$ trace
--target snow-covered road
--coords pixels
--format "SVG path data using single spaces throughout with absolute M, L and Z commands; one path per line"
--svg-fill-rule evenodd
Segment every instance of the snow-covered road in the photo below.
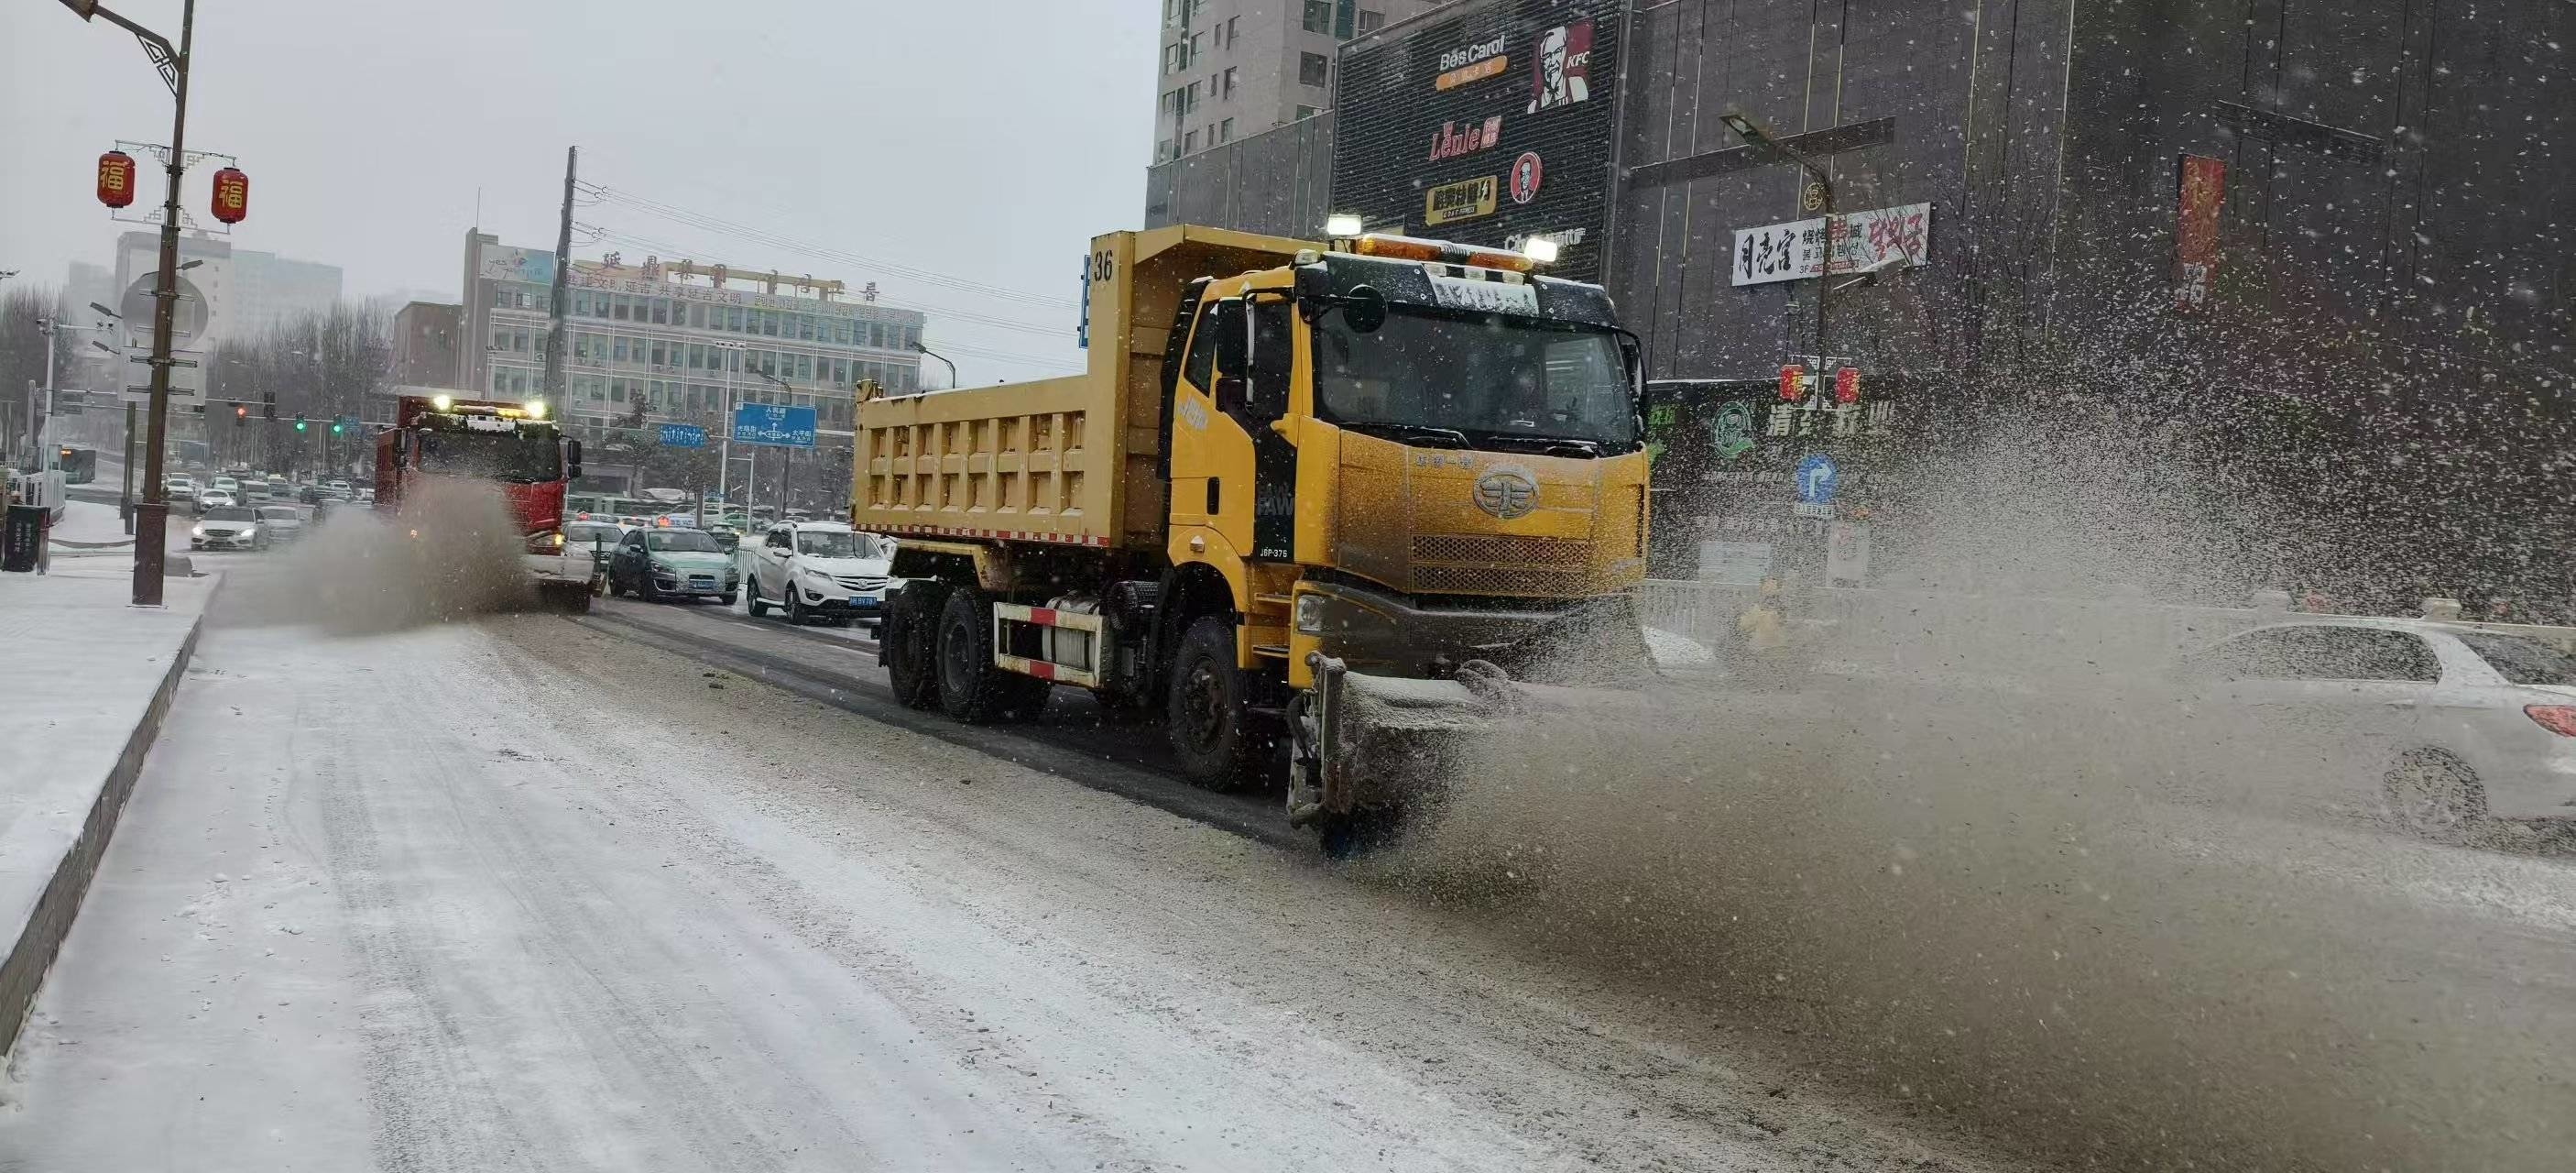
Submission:
M 1086 1169 L 1999 1167 L 1962 1131 L 1843 1100 L 1796 1067 L 1705 1022 L 1494 944 L 1422 900 L 1353 883 L 1307 858 L 542 615 L 350 637 L 240 622 L 210 630 L 82 915 L 19 1046 L 0 1119 L 0 1169 Z

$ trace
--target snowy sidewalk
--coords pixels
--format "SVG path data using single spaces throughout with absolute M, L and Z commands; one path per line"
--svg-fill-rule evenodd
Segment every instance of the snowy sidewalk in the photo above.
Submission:
M 218 577 L 170 579 L 163 610 L 130 607 L 131 558 L 56 559 L 49 575 L 0 573 L 0 938 L 9 950 L 0 960 L 0 1054 L 5 1054 L 70 923 L 187 661 Z

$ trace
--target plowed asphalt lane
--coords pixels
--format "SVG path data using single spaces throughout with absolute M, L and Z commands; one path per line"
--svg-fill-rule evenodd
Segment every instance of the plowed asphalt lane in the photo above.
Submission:
M 830 705 L 560 618 L 524 614 L 349 638 L 239 621 L 211 630 L 18 1052 L 0 1121 L 0 1169 L 81 1170 L 1728 1168 L 2013 1168 L 1955 1129 L 1837 1095 L 1708 1024 L 1502 947 L 1420 900 L 1352 883 L 1311 858 L 1060 777 L 1133 768 L 1030 741 L 1034 768 L 868 708 L 867 694 Z M 746 641 L 779 661 L 838 649 L 787 631 Z M 609 606 L 591 623 L 725 623 L 721 615 L 629 617 Z

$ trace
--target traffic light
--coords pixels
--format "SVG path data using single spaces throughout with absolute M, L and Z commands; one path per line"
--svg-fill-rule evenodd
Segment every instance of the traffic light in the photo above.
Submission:
M 236 404 L 235 410 L 237 427 L 242 426 L 246 423 L 247 411 L 247 405 L 241 404 Z
M 263 419 L 273 421 L 277 418 L 276 409 L 276 394 L 272 391 L 262 393 Z
M 302 413 L 298 413 L 295 417 L 293 423 L 295 431 L 301 433 L 307 430 L 307 421 L 305 417 Z
M 335 418 L 331 426 L 331 434 L 335 436 L 343 434 L 344 424 L 341 419 Z

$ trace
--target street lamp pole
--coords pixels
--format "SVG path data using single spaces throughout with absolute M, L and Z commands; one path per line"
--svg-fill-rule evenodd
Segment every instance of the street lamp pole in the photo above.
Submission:
M 164 37 L 100 6 L 96 0 L 62 0 L 65 6 L 86 20 L 101 16 L 132 34 L 142 43 L 174 97 L 174 123 L 166 161 L 167 185 L 154 306 L 153 342 L 143 490 L 145 498 L 137 510 L 132 602 L 138 606 L 162 606 L 167 534 L 167 504 L 163 480 L 178 265 L 181 183 L 187 161 L 184 143 L 195 0 L 184 0 L 180 42 L 175 48 Z
M 729 511 L 731 504 L 729 496 L 730 435 L 735 409 L 733 394 L 733 371 L 743 349 L 743 343 L 725 342 L 714 344 L 724 356 L 724 407 L 720 425 L 719 497 Z M 745 513 L 745 525 L 749 521 L 747 507 Z
M 951 376 L 950 389 L 956 389 L 959 385 L 957 369 L 952 361 L 930 350 L 916 341 L 915 347 L 916 351 L 926 356 L 937 359 L 947 366 Z
M 1817 378 L 1822 381 L 1826 354 L 1826 305 L 1834 248 L 1835 198 L 1831 179 L 1822 163 L 1804 152 L 1777 139 L 1758 121 L 1740 112 L 1729 112 L 1721 115 L 1721 121 L 1747 144 L 1747 148 L 1764 162 L 1786 161 L 1797 165 L 1813 179 L 1820 193 L 1821 212 L 1826 224 L 1826 253 L 1817 279 L 1815 327 Z

